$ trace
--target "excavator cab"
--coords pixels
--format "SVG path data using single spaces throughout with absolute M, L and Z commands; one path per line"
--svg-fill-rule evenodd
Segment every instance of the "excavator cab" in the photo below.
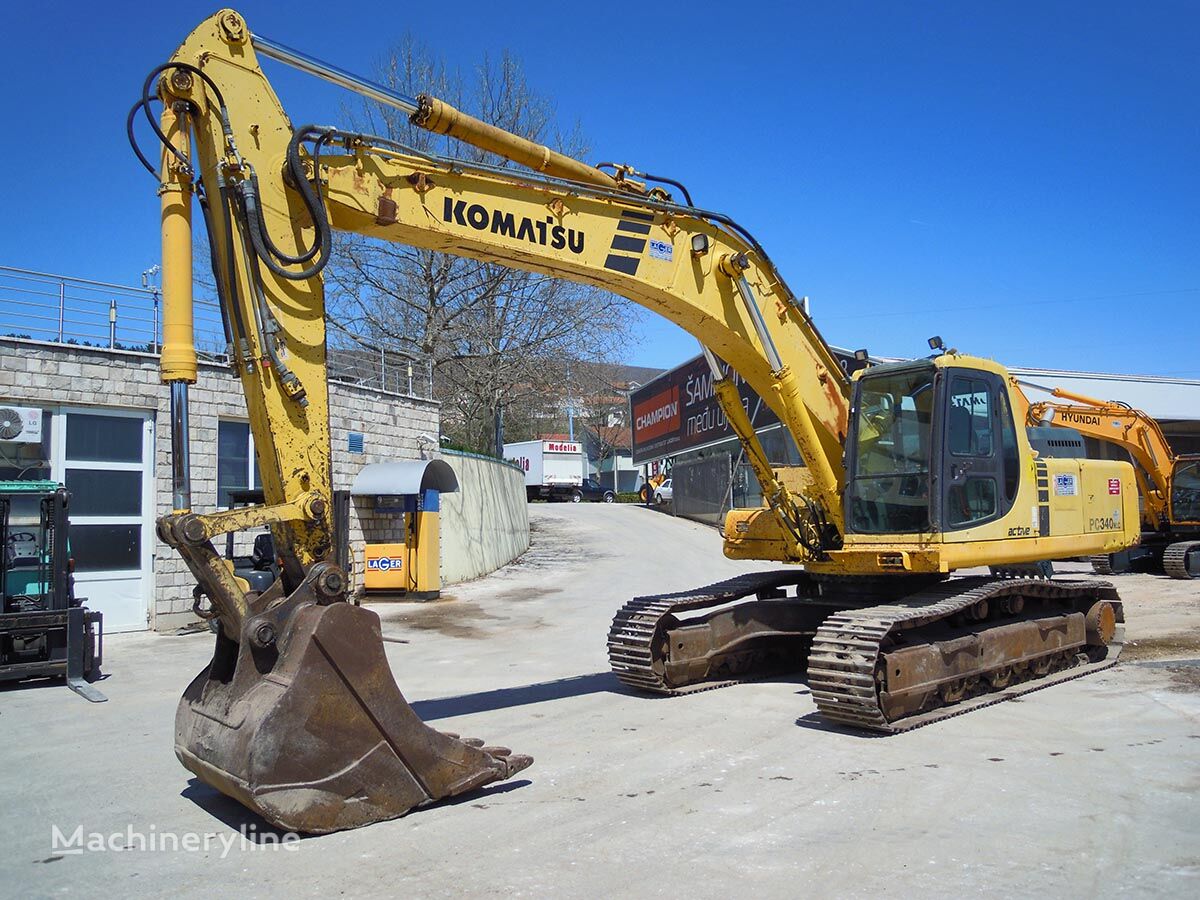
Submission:
M 1171 479 L 1171 491 L 1170 520 L 1176 524 L 1200 525 L 1200 456 L 1185 456 L 1177 459 L 1172 470 Z
M 1006 371 L 993 361 L 951 353 L 927 359 L 875 366 L 856 375 L 847 442 L 845 504 L 847 545 L 867 544 L 885 535 L 927 552 L 927 570 L 946 572 L 961 565 L 1018 565 L 1045 557 L 1049 544 L 1063 542 L 1063 556 L 1074 555 L 1066 543 L 1081 533 L 1124 546 L 1131 541 L 1137 521 L 1137 498 L 1126 466 L 1111 461 L 1082 459 L 1082 454 L 1043 458 L 1034 449 L 1024 428 L 1019 428 L 1015 410 L 1021 409 Z M 1194 461 L 1192 470 L 1182 466 L 1176 502 L 1181 512 L 1200 514 L 1200 491 L 1185 486 L 1200 481 Z
M 937 533 L 974 527 L 1004 516 L 1014 504 L 1020 484 L 1019 450 L 1012 408 L 1004 378 L 995 372 L 969 366 L 937 364 L 933 359 L 872 367 L 856 381 L 847 466 L 847 529 L 854 534 L 906 534 Z

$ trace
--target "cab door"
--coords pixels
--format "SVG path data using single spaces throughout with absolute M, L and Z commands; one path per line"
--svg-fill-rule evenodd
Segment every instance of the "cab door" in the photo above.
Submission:
M 1012 431 L 1012 418 L 1002 380 L 996 374 L 970 369 L 949 367 L 944 372 L 944 390 L 942 403 L 941 456 L 938 524 L 943 532 L 967 529 L 994 520 L 1004 514 L 1011 505 L 1016 486 L 1006 483 L 1006 468 L 1006 462 L 1015 450 L 1015 435 Z M 1012 440 L 1011 452 L 1007 445 Z

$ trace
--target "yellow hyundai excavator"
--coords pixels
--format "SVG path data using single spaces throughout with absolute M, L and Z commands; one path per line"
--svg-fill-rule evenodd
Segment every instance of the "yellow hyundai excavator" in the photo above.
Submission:
M 821 713 L 837 723 L 893 732 L 1110 665 L 1121 647 L 1122 602 L 1109 584 L 950 576 L 956 569 L 1116 551 L 1138 540 L 1136 485 L 1129 463 L 1038 458 L 1015 416 L 1005 369 L 993 362 L 956 353 L 869 368 L 851 382 L 759 243 L 731 217 L 673 199 L 660 179 L 624 166 L 602 171 L 474 119 L 431 96 L 405 97 L 252 33 L 239 13 L 224 9 L 199 25 L 167 62 L 150 71 L 128 123 L 144 112 L 164 149 L 157 167 L 138 154 L 160 183 L 164 296 L 163 380 L 170 386 L 175 509 L 159 520 L 159 536 L 183 556 L 197 581 L 196 610 L 220 624 L 212 662 L 188 687 L 176 712 L 176 755 L 198 777 L 286 829 L 322 833 L 398 816 L 415 807 L 514 775 L 530 758 L 428 728 L 404 700 L 388 668 L 376 614 L 346 602 L 347 575 L 332 562 L 330 453 L 322 268 L 329 262 L 333 228 L 597 285 L 661 314 L 698 337 L 719 397 L 763 488 L 766 507 L 729 513 L 724 531 L 727 556 L 801 564 L 679 595 L 639 598 L 618 613 L 609 637 L 609 654 L 619 678 L 642 690 L 676 694 L 750 676 L 758 665 L 808 661 L 808 678 Z M 191 508 L 186 395 L 197 374 L 192 332 L 191 212 L 195 196 L 203 213 L 233 369 L 242 381 L 261 471 L 265 505 L 212 513 Z M 289 121 L 258 63 L 270 56 L 407 112 L 418 126 L 465 141 L 527 167 L 503 168 L 432 156 L 385 138 Z M 281 577 L 263 593 L 250 592 L 210 543 L 218 534 L 270 525 L 281 560 Z M 787 426 L 806 464 L 801 478 L 777 478 L 749 424 L 729 369 L 741 374 Z
M 1155 418 L 1118 400 L 1102 401 L 1057 387 L 1044 389 L 1057 399 L 1032 403 L 1026 399 L 1024 418 L 1029 428 L 1044 428 L 1047 455 L 1053 454 L 1065 428 L 1086 436 L 1113 443 L 1128 452 L 1136 463 L 1135 474 L 1141 500 L 1142 537 L 1139 546 L 1090 557 L 1094 572 L 1109 575 L 1140 569 L 1165 572 L 1171 578 L 1185 580 L 1200 577 L 1200 454 L 1175 454 Z M 1020 391 L 1022 382 L 1016 381 L 1015 389 Z

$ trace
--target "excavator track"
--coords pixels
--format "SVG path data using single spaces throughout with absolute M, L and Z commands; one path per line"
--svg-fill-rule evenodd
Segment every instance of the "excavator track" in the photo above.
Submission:
M 1093 573 L 1103 575 L 1111 575 L 1115 574 L 1113 568 L 1111 555 L 1108 554 L 1092 555 L 1089 559 Z
M 623 683 L 640 691 L 675 696 L 724 687 L 762 677 L 763 673 L 675 686 L 668 682 L 660 660 L 656 659 L 666 626 L 676 614 L 729 604 L 748 597 L 777 592 L 789 586 L 811 584 L 811 576 L 801 570 L 784 570 L 772 572 L 747 574 L 692 590 L 677 593 L 636 597 L 624 605 L 615 616 L 608 637 L 608 655 L 612 670 Z
M 1189 580 L 1196 577 L 1189 569 L 1188 563 L 1190 554 L 1200 554 L 1200 541 L 1181 541 L 1169 545 L 1163 554 L 1163 565 L 1167 575 L 1174 579 Z
M 795 585 L 797 597 L 768 601 L 801 607 L 812 624 L 805 643 L 809 684 L 820 713 L 832 722 L 887 734 L 902 732 L 1104 669 L 1116 663 L 1123 641 L 1121 604 L 1115 589 L 1108 583 L 965 577 L 934 581 L 817 576 L 784 571 L 746 575 L 681 593 L 637 597 L 618 611 L 608 636 L 610 666 L 622 682 L 639 691 L 675 697 L 756 680 L 767 674 L 761 669 L 738 672 L 735 677 L 709 677 L 693 682 L 673 681 L 668 675 L 668 630 L 690 624 L 675 617 L 680 613 L 707 610 L 754 596 L 779 598 L 781 590 Z M 903 685 L 909 708 L 897 710 L 887 680 L 888 652 L 900 648 L 931 654 L 920 670 L 927 681 Z M 1105 603 L 1111 608 L 1106 646 L 1084 645 L 1084 616 Z M 929 660 L 944 660 L 944 670 L 938 670 Z M 990 639 L 1009 643 L 984 648 Z M 976 660 L 965 672 L 961 660 Z
M 997 581 L 984 578 L 962 578 L 890 604 L 842 612 L 831 616 L 816 634 L 809 658 L 809 685 L 819 711 L 827 719 L 851 727 L 885 733 L 900 733 L 1095 672 L 1116 664 L 1123 642 L 1123 627 L 1116 624 L 1105 648 L 1096 648 L 1087 662 L 1079 663 L 1082 648 L 1077 643 L 1017 661 L 1008 656 L 991 668 L 953 672 L 949 663 L 959 652 L 974 654 L 981 645 L 971 639 L 994 631 L 996 626 L 1032 626 L 1042 632 L 1060 627 L 1064 607 L 1079 613 L 1102 601 L 1111 605 L 1116 622 L 1124 622 L 1117 590 L 1105 582 Z M 885 710 L 890 664 L 886 649 L 898 643 L 931 648 L 946 665 L 942 672 L 927 675 L 927 681 L 908 690 L 928 697 L 919 707 L 898 718 Z M 922 632 L 934 631 L 952 620 L 990 607 L 1000 614 L 944 636 L 935 634 L 922 640 Z M 1041 605 L 1046 616 L 1010 614 Z
M 990 566 L 989 571 L 992 576 L 1002 579 L 1039 579 L 1050 580 L 1055 575 L 1052 561 L 1045 560 L 1039 562 L 1010 564 L 998 566 Z

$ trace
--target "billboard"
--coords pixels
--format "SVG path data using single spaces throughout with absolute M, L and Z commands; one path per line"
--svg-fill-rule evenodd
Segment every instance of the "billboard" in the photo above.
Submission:
M 733 432 L 715 396 L 711 373 L 702 354 L 667 372 L 630 394 L 632 434 L 632 462 L 637 465 L 721 441 L 733 437 Z M 735 371 L 733 375 L 746 411 L 757 431 L 779 423 L 779 419 Z M 846 372 L 852 373 L 864 365 L 848 353 L 834 350 Z

